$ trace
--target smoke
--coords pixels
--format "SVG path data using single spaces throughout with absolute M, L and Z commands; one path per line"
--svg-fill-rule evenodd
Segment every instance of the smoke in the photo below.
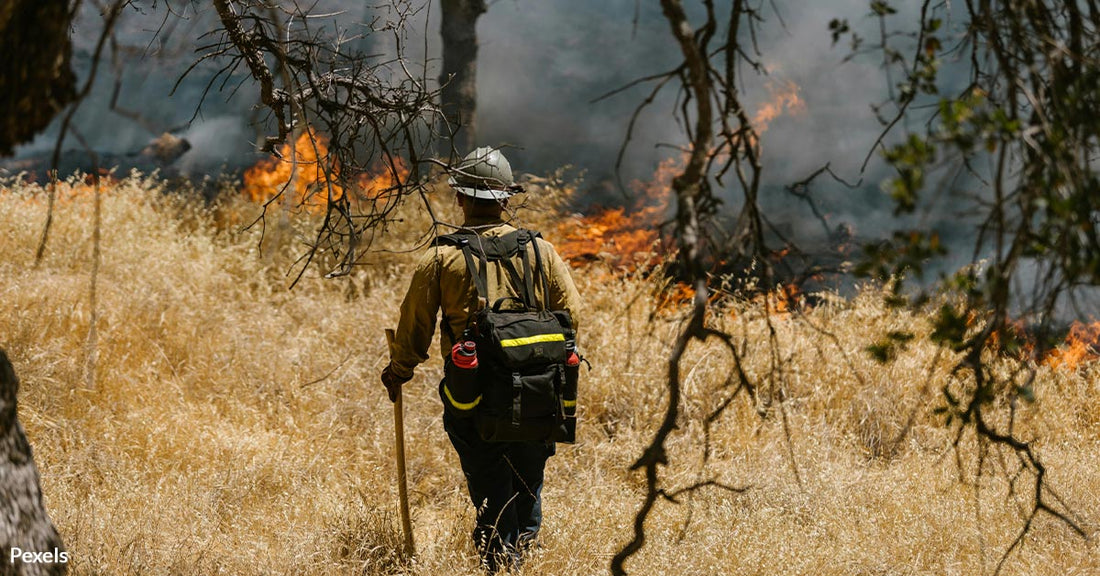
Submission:
M 252 142 L 256 137 L 245 128 L 251 121 L 251 109 L 256 100 L 256 90 L 249 84 L 243 85 L 233 97 L 213 90 L 204 96 L 208 81 L 217 68 L 214 63 L 200 65 L 177 86 L 177 82 L 197 58 L 195 51 L 199 35 L 213 28 L 215 20 L 209 12 L 195 12 L 195 3 L 173 4 L 173 14 L 166 14 L 166 4 L 139 1 L 126 8 L 115 29 L 116 43 L 106 45 L 90 93 L 73 118 L 74 131 L 80 138 L 69 135 L 64 142 L 64 150 L 81 150 L 80 137 L 107 162 L 116 161 L 125 164 L 127 158 L 132 158 L 155 137 L 167 131 L 188 138 L 193 147 L 174 167 L 191 176 L 200 176 L 224 165 L 236 168 L 255 161 Z M 95 50 L 102 28 L 102 18 L 92 2 L 84 2 L 73 24 L 74 67 L 81 85 L 90 77 Z M 60 116 L 48 129 L 17 151 L 16 158 L 37 157 L 52 154 L 60 128 Z
M 644 84 L 598 103 L 593 100 L 640 77 L 666 71 L 679 64 L 679 51 L 662 17 L 650 6 L 640 13 L 636 29 L 632 20 L 635 3 L 631 0 L 544 2 L 512 1 L 493 6 L 480 28 L 482 43 L 478 85 L 484 142 L 512 142 L 522 147 L 516 157 L 521 165 L 544 171 L 567 163 L 586 170 L 593 182 L 610 177 L 632 113 L 651 88 Z M 662 158 L 673 153 L 654 146 L 682 143 L 672 115 L 674 93 L 668 89 L 640 118 L 624 169 L 627 179 L 648 178 Z
M 191 143 L 192 148 L 175 163 L 182 173 L 193 177 L 201 175 L 211 175 L 211 167 L 216 168 L 220 165 L 251 165 L 260 157 L 252 152 L 256 134 L 254 130 L 250 130 L 244 118 L 236 115 L 226 115 L 197 121 L 190 124 L 180 135 Z
M 636 79 L 667 71 L 682 59 L 657 2 L 560 0 L 553 2 L 513 0 L 495 3 L 480 23 L 479 88 L 480 139 L 487 144 L 511 143 L 521 147 L 513 164 L 539 173 L 568 163 L 586 171 L 590 201 L 605 202 L 616 199 L 609 180 L 633 110 L 646 98 L 653 84 L 644 84 L 597 103 L 591 101 Z M 828 24 L 833 18 L 847 19 L 855 31 L 870 42 L 878 40 L 878 20 L 870 18 L 867 0 L 838 0 L 810 3 L 787 0 L 760 3 L 764 20 L 758 23 L 756 39 L 762 71 L 743 65 L 739 71 L 741 95 L 752 116 L 777 96 L 769 87 L 794 85 L 801 100 L 800 112 L 785 108 L 771 119 L 761 140 L 764 164 L 762 198 L 766 210 L 798 239 L 812 241 L 825 231 L 808 206 L 785 192 L 785 187 L 805 178 L 826 164 L 843 179 L 860 185 L 853 189 L 827 177 L 819 178 L 810 189 L 830 228 L 849 223 L 860 236 L 879 236 L 898 225 L 890 200 L 879 185 L 889 174 L 876 153 L 864 172 L 860 168 L 882 130 L 870 106 L 888 99 L 891 80 L 881 66 L 881 56 L 858 57 L 845 62 L 850 50 L 843 42 L 834 47 Z M 624 181 L 650 178 L 661 159 L 676 155 L 687 140 L 674 115 L 678 95 L 674 81 L 640 117 L 622 169 Z M 917 7 L 898 3 L 891 25 L 917 24 Z M 735 213 L 742 199 L 734 182 L 727 182 L 727 210 Z M 700 9 L 696 3 L 684 2 L 691 9 Z
M 601 101 L 595 99 L 636 79 L 669 70 L 681 59 L 657 2 L 568 0 L 506 0 L 495 2 L 479 22 L 479 144 L 513 146 L 508 153 L 514 167 L 522 172 L 546 173 L 568 164 L 585 173 L 589 201 L 615 202 L 614 165 L 632 113 L 645 98 L 653 84 L 643 84 Z M 767 207 L 785 214 L 794 228 L 821 230 L 805 209 L 782 190 L 827 163 L 846 180 L 864 182 L 856 190 L 822 179 L 812 191 L 833 223 L 855 222 L 859 233 L 870 234 L 894 225 L 889 201 L 878 187 L 885 175 L 881 161 L 860 175 L 859 167 L 881 129 L 869 106 L 886 98 L 888 82 L 879 62 L 865 57 L 844 63 L 847 46 L 833 46 L 827 26 L 832 18 L 847 18 L 862 36 L 875 38 L 878 22 L 867 17 L 867 0 L 839 0 L 812 3 L 781 0 L 763 3 L 758 42 L 765 74 L 744 67 L 741 73 L 743 96 L 752 111 L 766 104 L 768 82 L 795 83 L 806 110 L 799 114 L 783 113 L 772 119 L 762 140 Z M 174 88 L 183 71 L 194 62 L 201 35 L 217 27 L 213 11 L 197 3 L 174 4 L 180 15 L 166 18 L 165 4 L 147 1 L 128 8 L 118 27 L 119 52 L 108 54 L 91 97 L 76 118 L 76 127 L 94 149 L 125 155 L 137 151 L 162 131 L 172 130 L 190 139 L 193 147 L 179 162 L 185 173 L 198 174 L 242 167 L 255 162 L 254 143 L 271 129 L 255 111 L 256 89 L 247 81 L 234 93 L 243 70 L 221 89 L 205 92 L 218 64 L 203 64 Z M 622 168 L 623 181 L 648 180 L 658 164 L 686 142 L 674 115 L 677 94 L 674 83 L 640 116 Z M 374 54 L 393 49 L 393 36 L 367 34 L 366 26 L 372 18 L 393 19 L 397 13 L 352 0 L 329 0 L 318 3 L 315 11 L 340 14 L 320 24 L 345 29 L 350 36 L 364 34 L 359 47 Z M 425 66 L 420 72 L 433 81 L 439 74 L 439 4 L 413 11 L 404 41 L 411 62 Z M 87 2 L 73 27 L 78 75 L 87 77 L 100 17 Z M 57 126 L 18 152 L 22 156 L 39 154 L 52 147 Z M 116 77 L 122 78 L 117 106 L 140 114 L 140 121 L 109 110 Z M 917 22 L 913 7 L 901 6 L 896 22 Z M 738 192 L 731 185 L 727 195 L 731 205 L 738 203 Z

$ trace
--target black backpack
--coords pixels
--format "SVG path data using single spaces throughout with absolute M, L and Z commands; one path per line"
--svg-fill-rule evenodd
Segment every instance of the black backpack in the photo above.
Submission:
M 537 241 L 539 233 L 520 229 L 498 237 L 493 237 L 461 232 L 438 237 L 435 243 L 455 246 L 461 250 L 479 298 L 477 311 L 458 342 L 472 340 L 476 343 L 477 366 L 474 370 L 457 368 L 448 356 L 445 363 L 445 380 L 441 387 L 446 408 L 458 416 L 473 417 L 480 436 L 490 442 L 536 441 L 573 443 L 575 439 L 577 384 L 580 360 L 576 353 L 572 320 L 566 310 L 548 310 L 545 302 L 535 302 L 535 284 L 541 283 L 544 295 L 549 296 L 549 283 L 543 268 Z M 489 263 L 501 267 L 519 289 L 520 295 L 499 298 L 490 304 L 486 270 Z M 517 270 L 512 259 L 518 255 L 523 271 Z M 532 247 L 533 263 L 527 245 Z M 449 330 L 449 321 L 442 324 Z

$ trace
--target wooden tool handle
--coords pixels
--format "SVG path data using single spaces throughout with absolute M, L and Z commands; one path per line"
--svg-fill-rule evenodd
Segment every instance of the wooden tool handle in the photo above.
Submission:
M 397 467 L 400 515 L 404 539 L 404 552 L 407 557 L 412 557 L 415 553 L 415 549 L 409 508 L 404 440 L 402 388 L 398 386 L 394 403 L 395 455 Z M 385 332 L 392 361 L 395 336 L 394 329 L 386 329 Z

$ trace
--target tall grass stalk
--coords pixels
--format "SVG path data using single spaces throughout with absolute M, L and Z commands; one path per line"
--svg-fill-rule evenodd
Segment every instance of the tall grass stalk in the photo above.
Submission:
M 310 222 L 294 221 L 263 239 L 240 228 L 259 208 L 230 197 L 208 207 L 150 178 L 134 176 L 102 189 L 100 258 L 94 256 L 94 194 L 75 180 L 59 186 L 50 241 L 40 267 L 33 264 L 48 200 L 40 187 L 8 183 L 0 192 L 0 339 L 23 382 L 20 413 L 39 463 L 46 503 L 72 554 L 73 574 L 289 574 L 479 574 L 469 535 L 474 520 L 457 461 L 441 427 L 437 391 L 442 365 L 433 357 L 405 389 L 409 484 L 419 556 L 410 564 L 400 562 L 390 406 L 376 377 L 387 359 L 383 328 L 393 327 L 412 263 L 430 220 L 423 209 L 408 204 L 369 264 L 350 277 L 325 281 L 312 271 L 289 293 L 287 276 Z M 747 489 L 741 494 L 704 490 L 676 505 L 662 501 L 649 520 L 647 547 L 626 566 L 634 574 L 988 574 L 1014 536 L 1023 492 L 1010 492 L 1003 478 L 1018 466 L 1010 454 L 990 453 L 982 474 L 950 451 L 951 431 L 932 413 L 943 387 L 953 385 L 946 357 L 919 337 L 891 364 L 878 365 L 864 348 L 889 331 L 929 332 L 926 317 L 885 308 L 877 291 L 869 288 L 851 300 L 828 295 L 812 312 L 776 319 L 788 386 L 739 399 L 704 435 L 703 420 L 732 390 L 725 380 L 732 363 L 719 345 L 693 345 L 686 351 L 682 422 L 670 440 L 669 490 L 710 478 Z M 664 359 L 683 314 L 673 308 L 656 313 L 655 279 L 602 272 L 598 263 L 573 272 L 587 302 L 580 339 L 594 368 L 583 376 L 578 445 L 561 447 L 547 468 L 544 536 L 523 575 L 605 574 L 611 555 L 627 541 L 643 480 L 628 471 L 662 414 Z M 1073 373 L 1042 368 L 1034 404 L 1017 407 L 1017 424 L 1034 436 L 1061 496 L 1094 533 L 1100 509 L 1100 370 L 1093 364 Z M 1043 524 L 1005 567 L 1004 574 L 1054 575 L 1100 573 L 1100 553 L 1058 523 Z M 748 376 L 759 379 L 771 366 L 759 304 L 740 300 L 708 319 L 732 334 L 743 349 Z M 96 329 L 95 387 L 82 385 L 89 332 Z M 530 211 L 527 224 L 552 232 L 555 213 Z M 792 442 L 788 448 L 777 406 L 787 410 Z M 965 437 L 958 450 L 971 454 L 982 447 Z M 790 451 L 804 480 L 801 488 L 791 473 Z M 437 208 L 455 213 L 441 192 Z M 95 301 L 87 298 L 94 273 Z

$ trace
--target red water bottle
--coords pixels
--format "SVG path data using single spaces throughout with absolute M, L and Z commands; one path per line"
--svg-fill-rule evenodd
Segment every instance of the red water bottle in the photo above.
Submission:
M 473 414 L 480 400 L 480 387 L 478 381 L 478 360 L 476 352 L 476 343 L 471 339 L 465 338 L 453 345 L 449 361 L 445 363 L 445 381 L 442 387 L 443 395 L 447 401 L 445 405 L 450 412 L 460 417 L 467 417 Z
M 555 436 L 557 442 L 575 443 L 576 428 L 577 392 L 581 359 L 576 350 L 576 342 L 570 338 L 565 345 L 566 354 L 564 374 L 565 380 L 561 391 L 562 411 L 564 417 L 560 427 Z
M 475 370 L 478 366 L 478 360 L 476 350 L 476 343 L 471 339 L 456 343 L 452 348 L 451 359 L 455 367 L 468 370 Z

